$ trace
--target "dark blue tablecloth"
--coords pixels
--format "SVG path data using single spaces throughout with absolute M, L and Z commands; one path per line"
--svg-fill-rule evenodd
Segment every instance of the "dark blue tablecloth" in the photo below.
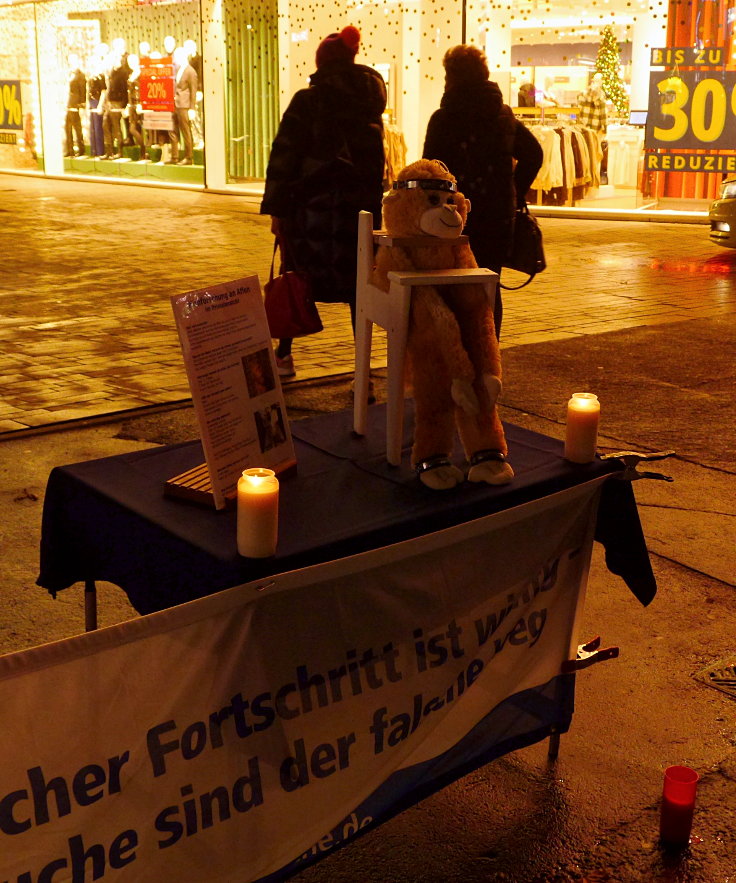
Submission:
M 343 412 L 291 423 L 298 464 L 296 473 L 281 478 L 279 541 L 276 557 L 259 561 L 241 558 L 236 550 L 236 516 L 233 509 L 219 512 L 163 495 L 165 481 L 204 461 L 200 442 L 163 447 L 55 468 L 49 477 L 44 504 L 38 584 L 54 594 L 76 582 L 105 580 L 122 587 L 139 613 L 149 613 L 242 583 L 409 539 L 540 498 L 560 490 L 610 474 L 604 484 L 595 537 L 605 545 L 607 567 L 623 578 L 642 603 L 649 603 L 656 590 L 631 485 L 616 475 L 623 465 L 608 460 L 577 467 L 564 460 L 562 442 L 509 424 L 506 428 L 510 459 L 517 476 L 511 484 L 497 488 L 466 483 L 449 492 L 430 491 L 418 482 L 408 463 L 411 416 L 410 403 L 406 409 L 405 456 L 400 468 L 385 463 L 385 410 L 381 405 L 370 407 L 367 436 L 358 438 L 351 432 L 352 412 Z

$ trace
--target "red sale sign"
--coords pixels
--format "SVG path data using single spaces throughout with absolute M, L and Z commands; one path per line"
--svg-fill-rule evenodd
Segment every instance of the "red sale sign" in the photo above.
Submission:
M 140 88 L 140 99 L 143 110 L 148 111 L 175 111 L 174 92 L 174 71 L 172 58 L 165 57 L 159 59 L 145 58 L 141 59 Z

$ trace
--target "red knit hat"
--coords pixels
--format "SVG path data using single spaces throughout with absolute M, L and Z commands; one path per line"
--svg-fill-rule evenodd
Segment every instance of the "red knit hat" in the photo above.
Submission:
M 340 32 L 331 34 L 322 40 L 316 51 L 316 64 L 318 68 L 329 62 L 336 61 L 342 61 L 353 62 L 359 48 L 360 36 L 359 30 L 352 26 L 347 26 Z

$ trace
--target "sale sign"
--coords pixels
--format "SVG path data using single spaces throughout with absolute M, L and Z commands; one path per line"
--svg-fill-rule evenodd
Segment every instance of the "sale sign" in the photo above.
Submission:
M 175 87 L 173 61 L 171 57 L 156 59 L 146 57 L 140 60 L 141 68 L 139 80 L 141 105 L 144 111 L 168 111 L 173 113 L 175 109 L 174 95 Z
M 699 69 L 679 72 L 651 72 L 650 79 L 648 113 L 644 147 L 650 149 L 680 150 L 685 149 L 728 150 L 733 151 L 736 147 L 736 71 Z
M 0 130 L 22 130 L 22 125 L 21 84 L 19 81 L 0 80 Z

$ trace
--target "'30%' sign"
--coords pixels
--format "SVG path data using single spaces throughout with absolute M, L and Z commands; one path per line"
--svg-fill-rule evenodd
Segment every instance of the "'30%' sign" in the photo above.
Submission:
M 680 148 L 684 149 L 701 148 L 712 150 L 736 148 L 736 71 L 712 71 L 698 70 L 675 73 L 652 72 L 650 78 L 649 109 L 645 139 L 645 148 Z

